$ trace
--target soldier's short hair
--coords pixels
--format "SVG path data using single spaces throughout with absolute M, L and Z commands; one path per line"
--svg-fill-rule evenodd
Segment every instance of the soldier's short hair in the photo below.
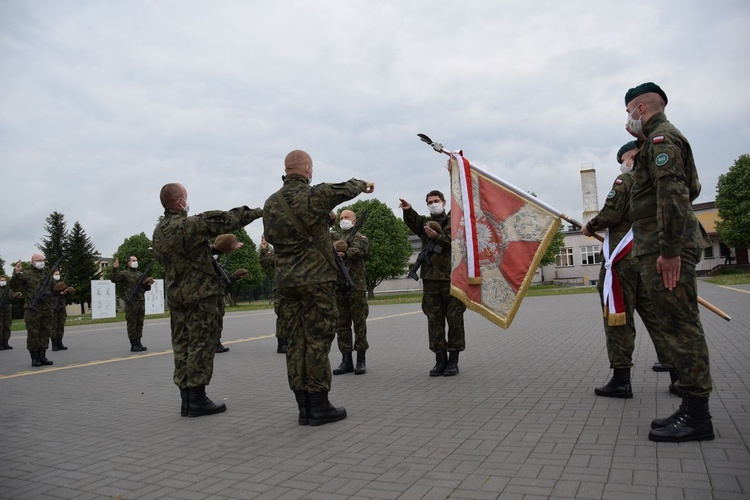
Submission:
M 437 190 L 433 190 L 426 194 L 425 202 L 426 201 L 431 197 L 434 196 L 438 196 L 442 202 L 446 201 L 444 197 L 443 193 Z

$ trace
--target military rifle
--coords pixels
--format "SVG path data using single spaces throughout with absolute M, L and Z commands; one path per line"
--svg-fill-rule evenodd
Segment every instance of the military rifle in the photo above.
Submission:
M 30 308 L 36 312 L 39 305 L 43 300 L 45 296 L 52 295 L 50 288 L 50 282 L 54 273 L 59 267 L 63 257 L 59 257 L 47 276 L 43 279 L 30 303 Z
M 438 245 L 436 239 L 431 239 L 423 248 L 417 258 L 414 265 L 408 273 L 408 277 L 418 281 L 419 279 L 417 272 L 424 263 L 432 265 L 431 256 L 434 253 L 442 254 L 442 247 Z
M 228 290 L 231 284 L 231 280 L 227 273 L 225 268 L 220 264 L 216 258 L 212 258 L 212 263 L 215 271 L 218 276 L 220 285 L 226 290 Z M 228 261 L 228 256 L 224 263 L 226 264 Z
M 143 272 L 135 284 L 127 300 L 128 303 L 132 304 L 134 298 L 136 294 L 141 287 L 143 282 L 146 278 L 154 263 L 154 261 L 152 261 Z

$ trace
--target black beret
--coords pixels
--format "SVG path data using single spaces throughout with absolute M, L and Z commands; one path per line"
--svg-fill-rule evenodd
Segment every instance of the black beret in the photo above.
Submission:
M 629 151 L 636 149 L 637 149 L 637 142 L 635 141 L 630 141 L 622 146 L 618 151 L 616 156 L 618 163 L 622 163 L 622 155 Z
M 646 82 L 628 90 L 625 95 L 625 106 L 635 98 L 643 94 L 650 93 L 656 93 L 660 95 L 664 101 L 665 107 L 668 101 L 666 93 L 662 90 L 659 86 L 652 82 Z

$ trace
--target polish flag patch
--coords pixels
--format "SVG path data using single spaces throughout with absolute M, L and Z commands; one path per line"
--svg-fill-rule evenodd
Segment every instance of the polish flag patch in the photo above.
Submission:
M 652 142 L 654 144 L 656 144 L 664 142 L 665 138 L 663 135 L 659 135 L 661 136 L 657 136 L 653 137 Z
M 620 179 L 616 179 L 615 182 L 616 185 L 619 185 L 623 183 L 624 182 Z

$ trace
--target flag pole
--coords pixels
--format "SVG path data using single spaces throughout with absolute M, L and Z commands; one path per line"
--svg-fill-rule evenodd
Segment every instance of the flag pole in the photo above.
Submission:
M 525 199 L 541 206 L 553 214 L 579 228 L 583 228 L 583 224 L 570 217 L 510 183 L 499 178 L 483 169 L 472 164 L 476 170 L 499 183 L 519 196 Z M 427 135 L 419 133 L 418 136 L 421 140 L 431 146 L 436 152 L 445 154 L 451 156 L 452 152 L 444 148 L 442 144 L 431 140 Z M 698 296 L 698 303 L 702 305 L 727 321 L 732 320 L 728 314 L 704 299 Z M 603 243 L 604 238 L 595 233 L 590 236 Z

